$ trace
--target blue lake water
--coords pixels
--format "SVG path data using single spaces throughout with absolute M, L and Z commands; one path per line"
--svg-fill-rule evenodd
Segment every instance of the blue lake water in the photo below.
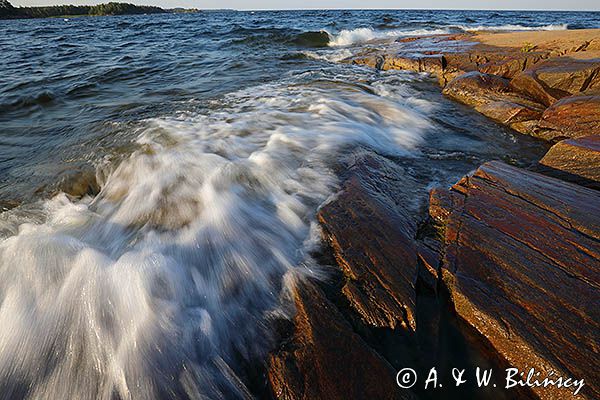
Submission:
M 347 164 L 358 151 L 373 150 L 394 160 L 412 183 L 403 202 L 417 213 L 429 188 L 450 183 L 485 161 L 497 159 L 528 165 L 542 153 L 545 145 L 496 125 L 471 110 L 443 98 L 433 77 L 402 71 L 380 72 L 339 62 L 374 41 L 380 46 L 401 36 L 481 30 L 572 29 L 600 27 L 600 13 L 581 12 L 405 11 L 358 11 L 210 12 L 187 14 L 0 21 L 0 208 L 0 266 L 0 392 L 12 399 L 238 398 L 257 395 L 255 371 L 270 348 L 271 319 L 288 313 L 284 290 L 297 274 L 316 273 L 322 268 L 312 255 L 321 246 L 314 212 L 337 190 Z M 95 175 L 101 191 L 78 199 L 61 193 L 57 183 L 86 171 Z

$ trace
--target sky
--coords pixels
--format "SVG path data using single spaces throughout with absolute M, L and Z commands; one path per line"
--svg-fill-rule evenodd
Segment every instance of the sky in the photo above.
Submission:
M 139 0 L 127 0 L 126 2 L 143 5 L 156 5 L 164 8 L 181 7 L 205 9 L 220 9 L 227 8 L 244 10 L 251 9 L 360 9 L 368 8 L 373 9 L 409 9 L 413 8 L 426 9 L 482 9 L 486 10 L 493 9 L 504 10 L 509 9 L 526 10 L 589 10 L 600 11 L 600 0 L 594 0 L 534 0 L 453 0 L 449 1 L 435 0 L 370 0 L 279 0 Z M 14 6 L 27 6 L 69 4 L 95 4 L 118 0 L 9 0 Z

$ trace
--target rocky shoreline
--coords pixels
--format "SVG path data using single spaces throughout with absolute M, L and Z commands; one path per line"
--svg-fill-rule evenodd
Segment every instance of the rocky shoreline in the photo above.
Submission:
M 270 355 L 267 377 L 274 399 L 357 399 L 468 398 L 520 398 L 561 399 L 572 395 L 572 388 L 527 386 L 505 390 L 491 387 L 479 388 L 468 385 L 452 389 L 451 367 L 504 369 L 508 367 L 585 380 L 577 398 L 595 399 L 600 397 L 600 198 L 600 30 L 575 31 L 499 33 L 444 35 L 403 39 L 383 49 L 375 47 L 346 61 L 384 70 L 395 69 L 432 73 L 439 79 L 444 94 L 517 131 L 555 143 L 535 167 L 528 170 L 496 161 L 489 161 L 451 187 L 431 189 L 427 215 L 415 215 L 399 188 L 409 184 L 395 162 L 371 152 L 363 152 L 353 161 L 340 192 L 319 210 L 318 217 L 336 269 L 331 279 L 320 281 L 299 280 L 295 286 L 296 317 L 281 332 L 280 346 Z M 446 370 L 445 388 L 425 391 L 421 383 L 432 365 Z M 400 389 L 396 383 L 396 372 L 405 367 L 415 368 L 422 380 L 410 389 Z

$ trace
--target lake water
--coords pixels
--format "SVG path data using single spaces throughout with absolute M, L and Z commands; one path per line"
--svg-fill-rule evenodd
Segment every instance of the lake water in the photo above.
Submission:
M 600 27 L 600 13 L 454 11 L 283 11 L 279 12 L 217 12 L 190 14 L 0 21 L 0 393 L 7 399 L 66 399 L 241 398 L 260 394 L 255 371 L 261 369 L 269 349 L 273 318 L 288 314 L 284 288 L 298 274 L 318 274 L 324 269 L 313 256 L 321 247 L 315 212 L 337 189 L 346 167 L 358 151 L 375 151 L 391 159 L 410 177 L 406 206 L 418 214 L 429 188 L 450 183 L 487 160 L 500 159 L 526 166 L 542 154 L 545 145 L 495 124 L 467 108 L 443 98 L 433 77 L 402 71 L 380 72 L 340 62 L 375 39 L 378 47 L 401 36 L 485 29 L 571 29 Z M 61 181 L 95 174 L 101 190 L 79 198 L 61 193 Z

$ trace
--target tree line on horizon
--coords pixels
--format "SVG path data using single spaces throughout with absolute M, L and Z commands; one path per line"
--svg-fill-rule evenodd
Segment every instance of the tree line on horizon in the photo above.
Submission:
M 133 4 L 113 2 L 91 6 L 64 5 L 33 7 L 15 7 L 7 0 L 0 0 L 0 19 L 35 18 L 43 18 L 65 16 L 78 16 L 85 15 L 94 16 L 117 15 L 140 14 L 148 14 L 165 13 L 169 11 L 162 8 L 154 6 L 138 6 Z

